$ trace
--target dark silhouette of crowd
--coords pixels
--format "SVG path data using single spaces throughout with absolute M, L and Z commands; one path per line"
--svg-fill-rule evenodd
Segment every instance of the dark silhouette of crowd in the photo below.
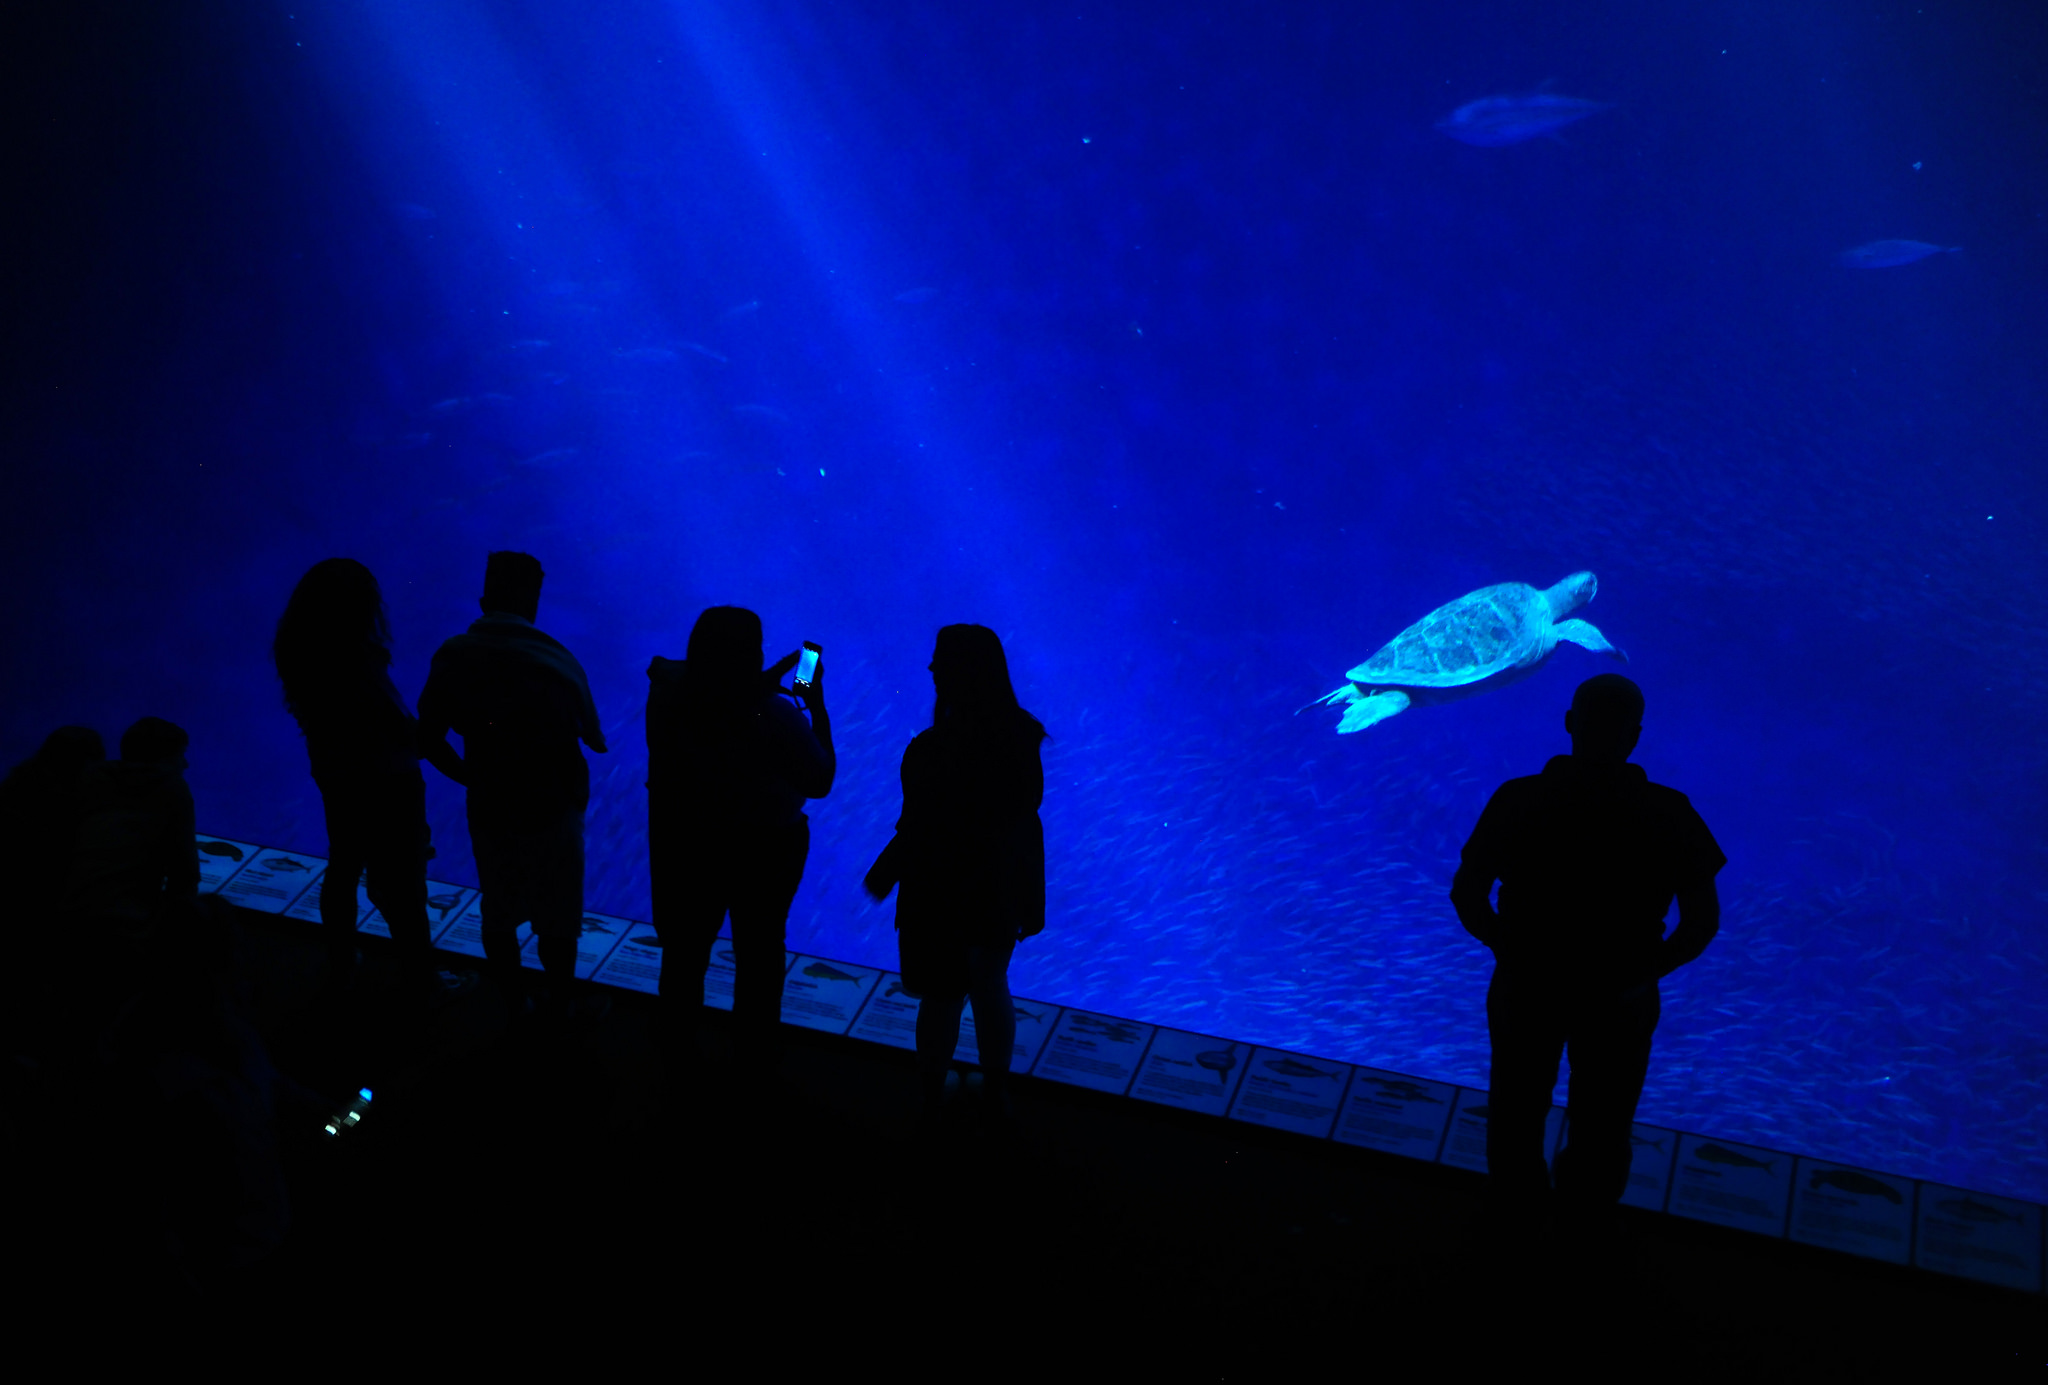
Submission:
M 345 557 L 315 563 L 288 597 L 272 644 L 284 706 L 301 729 L 326 820 L 328 865 L 317 894 L 326 954 L 322 1003 L 347 1006 L 359 980 L 358 888 L 389 924 L 388 987 L 406 1014 L 421 1018 L 480 985 L 502 997 L 512 1027 L 544 1045 L 585 1030 L 607 1007 L 578 966 L 590 773 L 585 754 L 608 749 L 587 676 L 573 653 L 539 626 L 544 571 L 529 553 L 490 553 L 476 621 L 441 644 L 413 709 L 394 684 L 386 603 L 371 571 Z M 283 1076 L 251 1021 L 226 905 L 202 894 L 184 730 L 148 716 L 124 731 L 114 760 L 91 728 L 62 726 L 0 783 L 0 866 L 14 919 L 60 919 L 60 929 L 15 926 L 4 1000 L 10 1054 L 45 1089 L 94 1090 L 99 1119 L 165 1118 L 170 1137 L 125 1194 L 193 1283 L 258 1263 L 283 1237 L 291 1215 L 277 1145 L 280 1128 L 337 1131 L 346 1096 Z M 1641 730 L 1642 692 L 1615 674 L 1580 686 L 1565 720 L 1573 750 L 1496 793 L 1465 849 L 1451 897 L 1463 925 L 1493 952 L 1490 1195 L 1502 1225 L 1535 1228 L 1557 1210 L 1582 1239 L 1606 1236 L 1629 1171 L 1631 1122 L 1647 1071 L 1661 977 L 1699 956 L 1717 929 L 1719 848 L 1686 799 L 1627 762 Z M 736 973 L 730 1035 L 735 1088 L 771 1091 L 782 1055 L 781 1004 L 787 923 L 811 847 L 805 804 L 831 793 L 838 768 L 819 650 L 766 660 L 761 618 L 740 606 L 710 606 L 694 622 L 683 659 L 654 658 L 647 671 L 647 844 L 661 960 L 655 1041 L 669 1116 L 687 1126 L 702 1075 L 700 1025 L 709 957 L 728 921 Z M 933 713 L 901 758 L 902 814 L 862 885 L 878 903 L 895 891 L 902 990 L 919 999 L 915 1037 L 919 1103 L 927 1126 L 1009 1131 L 1016 1023 L 1007 976 L 1016 948 L 1046 927 L 1046 846 L 1041 822 L 1043 725 L 1019 703 L 1001 640 L 986 626 L 942 627 L 932 651 Z M 463 787 L 480 896 L 483 976 L 437 965 L 428 921 L 427 866 L 433 855 L 422 760 Z M 1562 1053 L 1571 1053 L 1570 1139 L 1551 1172 L 1541 1140 Z M 964 1011 L 973 1007 L 980 1099 L 952 1079 Z M 1675 897 L 1681 922 L 1668 938 L 1662 920 Z

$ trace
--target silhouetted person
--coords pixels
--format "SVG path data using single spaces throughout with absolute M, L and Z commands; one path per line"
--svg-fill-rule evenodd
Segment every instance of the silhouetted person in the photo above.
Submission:
M 105 761 L 104 739 L 91 727 L 65 726 L 51 732 L 34 755 L 13 768 L 0 785 L 0 914 L 10 945 L 0 952 L 7 970 L 2 994 L 9 1052 L 38 1047 L 49 966 L 57 951 L 56 916 L 61 912 L 80 808 L 79 786 L 88 766 Z
M 1557 1156 L 1555 1193 L 1560 1213 L 1579 1231 L 1599 1231 L 1625 1191 L 1632 1155 L 1632 1121 L 1646 1075 L 1659 1007 L 1658 979 L 1698 957 L 1717 932 L 1720 908 L 1713 877 L 1727 860 L 1683 793 L 1649 782 L 1642 768 L 1626 763 L 1640 736 L 1644 700 L 1637 685 L 1618 674 L 1601 674 L 1579 685 L 1565 719 L 1573 751 L 1551 758 L 1541 774 L 1507 781 L 1492 797 L 1464 850 L 1450 896 L 1465 928 L 1496 954 L 1487 1010 L 1492 1050 L 1487 1144 L 1491 1199 L 1509 1223 L 1540 1220 L 1552 1194 L 1541 1146 L 1562 1053 L 1570 1056 L 1568 1145 Z M 1680 922 L 1667 939 L 1663 922 L 1675 896 Z M 1495 881 L 1501 882 L 1498 911 L 1491 900 Z
M 332 558 L 313 565 L 298 583 L 277 626 L 272 649 L 286 704 L 305 736 L 313 778 L 323 797 L 330 858 L 320 889 L 320 911 L 328 945 L 330 985 L 344 983 L 355 969 L 359 879 L 386 921 L 404 973 L 423 989 L 431 977 L 431 936 L 426 913 L 426 863 L 432 854 L 416 724 L 390 678 L 390 631 L 382 593 L 371 571 L 354 559 Z
M 649 843 L 654 922 L 663 947 L 660 988 L 669 1034 L 671 1075 L 681 1075 L 694 1062 L 704 974 L 723 920 L 731 917 L 735 971 L 734 1024 L 736 1057 L 755 1077 L 772 1070 L 778 1056 L 787 915 L 806 864 L 810 835 L 803 803 L 829 794 L 837 768 L 819 666 L 812 681 L 784 693 L 778 682 L 799 660 L 793 652 L 764 672 L 762 623 L 752 610 L 720 605 L 704 610 L 694 625 L 683 662 L 655 657 L 648 670 Z M 809 722 L 788 697 L 809 708 Z
M 78 816 L 71 854 L 66 909 L 74 918 L 140 938 L 188 914 L 197 896 L 199 873 L 193 797 L 183 777 L 189 738 L 181 728 L 158 717 L 144 717 L 129 727 L 120 740 L 120 760 L 88 763 L 78 780 Z
M 601 753 L 607 749 L 584 671 L 566 648 L 534 626 L 544 573 L 537 559 L 522 552 L 492 552 L 488 557 L 480 619 L 438 649 L 418 705 L 421 743 L 425 757 L 468 789 L 467 814 L 481 890 L 481 928 L 487 961 L 511 996 L 521 991 L 519 923 L 531 921 L 554 1009 L 570 1010 L 583 910 L 583 819 L 589 796 L 589 770 L 578 741 Z M 450 728 L 464 739 L 459 758 L 445 740 Z
M 900 883 L 896 918 L 904 990 L 920 998 L 916 1036 L 922 1098 L 927 1114 L 938 1111 L 958 1040 L 963 1005 L 972 998 L 985 1099 L 993 1113 L 1005 1111 L 1016 1020 L 1006 973 L 1017 942 L 1043 930 L 1045 901 L 1043 829 L 1038 813 L 1044 791 L 1040 749 L 1046 729 L 1018 704 L 1001 643 L 992 629 L 959 623 L 941 628 L 930 667 L 935 687 L 933 725 L 913 739 L 901 762 L 904 805 L 894 837 L 865 878 L 864 888 L 878 902 Z
M 88 1056 L 80 1045 L 95 1043 L 130 999 L 161 951 L 176 949 L 193 916 L 200 877 L 192 795 L 183 777 L 189 738 L 181 728 L 161 718 L 144 717 L 129 727 L 120 740 L 120 760 L 88 764 L 79 777 L 77 821 L 67 869 L 63 905 L 65 933 L 77 941 L 82 965 L 75 980 L 91 982 L 65 986 L 72 1013 L 59 1018 L 78 1059 Z

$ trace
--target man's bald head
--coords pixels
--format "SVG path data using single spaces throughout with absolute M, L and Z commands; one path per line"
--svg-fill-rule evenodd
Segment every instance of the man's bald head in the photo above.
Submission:
M 1572 738 L 1574 758 L 1618 764 L 1627 760 L 1639 739 L 1645 703 L 1641 689 L 1631 680 L 1617 673 L 1603 673 L 1583 681 L 1577 688 L 1564 722 Z

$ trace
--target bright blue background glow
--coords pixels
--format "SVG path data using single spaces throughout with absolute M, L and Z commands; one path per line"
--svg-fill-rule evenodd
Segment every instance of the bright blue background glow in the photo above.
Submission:
M 1024 701 L 1047 722 L 1050 927 L 1017 957 L 1019 993 L 1433 1077 L 1483 1083 L 1485 963 L 1444 900 L 1457 851 L 1492 786 L 1565 748 L 1560 716 L 1575 681 L 1608 665 L 1569 645 L 1526 683 L 1337 739 L 1332 712 L 1292 715 L 1411 620 L 1479 585 L 1598 573 L 1589 619 L 1625 650 L 1650 702 L 1640 762 L 1692 796 L 1729 855 L 1722 939 L 1671 984 L 1643 1119 L 2044 1199 L 2044 775 L 2043 312 L 2048 219 L 2039 22 L 1944 5 L 1400 4 L 963 7 L 368 0 L 245 9 L 204 29 L 161 27 L 133 155 L 94 172 L 92 271 L 39 322 L 45 349 L 16 393 L 21 485 L 8 524 L 10 683 L 1 749 L 17 759 L 57 722 L 168 715 L 194 732 L 191 775 L 209 831 L 319 852 L 320 807 L 266 658 L 269 629 L 300 571 L 332 553 L 368 561 L 391 599 L 400 687 L 416 694 L 434 644 L 470 621 L 488 548 L 528 548 L 548 567 L 541 622 L 583 658 L 614 748 L 594 761 L 588 906 L 645 918 L 643 668 L 714 601 L 760 610 L 774 650 L 821 641 L 843 759 L 792 920 L 792 944 L 836 959 L 892 964 L 891 919 L 857 888 L 897 812 L 896 757 L 928 715 L 931 632 L 970 619 L 1004 635 Z M 1433 128 L 1456 105 L 1544 82 L 1614 106 L 1546 141 L 1471 149 Z M 457 790 L 430 775 L 439 877 L 473 883 Z M 1840 250 L 1890 236 L 1964 247 L 1899 269 L 1844 270 Z

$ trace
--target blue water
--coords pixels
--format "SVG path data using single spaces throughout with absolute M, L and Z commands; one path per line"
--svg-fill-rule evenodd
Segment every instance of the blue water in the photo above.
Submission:
M 193 731 L 192 778 L 208 831 L 320 851 L 320 808 L 265 658 L 269 627 L 303 567 L 337 552 L 368 561 L 391 599 L 400 686 L 415 693 L 435 643 L 471 620 L 486 550 L 528 548 L 548 567 L 541 623 L 583 657 L 614 747 L 593 764 L 589 905 L 646 917 L 641 670 L 714 601 L 759 609 L 777 648 L 823 643 L 842 759 L 791 923 L 797 945 L 836 959 L 890 963 L 892 928 L 857 886 L 895 817 L 897 756 L 928 714 L 930 634 L 955 619 L 1001 631 L 1025 702 L 1047 722 L 1050 924 L 1015 965 L 1022 994 L 1434 1077 L 1483 1083 L 1485 961 L 1444 900 L 1458 849 L 1493 785 L 1565 748 L 1560 714 L 1577 680 L 1610 665 L 1571 645 L 1525 682 L 1338 738 L 1331 710 L 1293 715 L 1410 622 L 1475 587 L 1598 573 L 1589 619 L 1627 653 L 1650 706 L 1639 761 L 1691 797 L 1728 853 L 1720 940 L 1670 983 L 1643 1119 L 2043 1200 L 2048 1056 L 2043 399 L 2048 240 L 2043 28 L 2023 7 L 1505 4 L 1083 7 L 364 0 L 141 21 L 124 46 L 55 64 L 37 176 L 9 412 L 18 484 L 5 523 L 8 759 L 58 722 L 168 715 Z M 1541 92 L 1607 104 L 1547 136 L 1475 147 L 1437 127 L 1468 101 Z M 429 774 L 440 878 L 473 881 L 457 791 Z M 1890 238 L 1961 250 L 1855 269 L 1842 252 Z

